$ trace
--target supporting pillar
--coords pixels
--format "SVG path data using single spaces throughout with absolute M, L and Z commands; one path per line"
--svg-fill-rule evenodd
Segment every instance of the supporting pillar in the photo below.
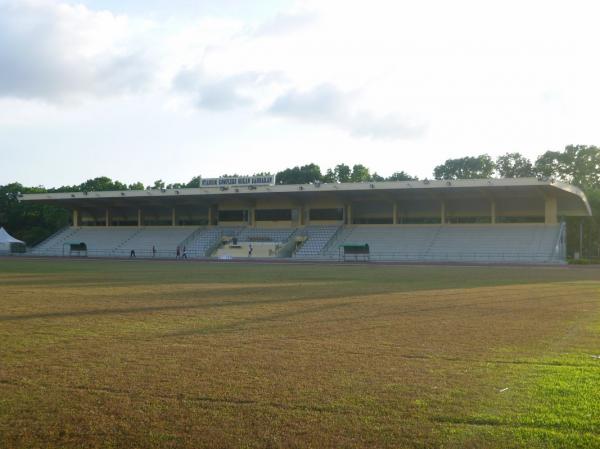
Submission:
M 583 258 L 583 234 L 584 236 L 583 229 L 583 219 L 584 218 L 580 219 L 579 228 L 579 257 L 582 258 Z
M 110 213 L 108 208 L 106 208 L 105 211 L 105 226 L 108 227 L 110 226 Z
M 300 206 L 298 209 L 299 217 L 299 225 L 302 226 L 306 224 L 305 217 L 305 208 L 304 206 Z
M 398 203 L 395 201 L 394 200 L 393 207 L 393 224 L 398 224 Z
M 557 217 L 557 200 L 555 196 L 546 195 L 545 198 L 545 224 L 555 224 L 558 222 Z
M 254 227 L 256 227 L 256 211 L 255 207 L 251 207 L 250 211 L 249 212 L 249 217 L 250 225 Z
M 211 226 L 213 225 L 213 212 L 212 205 L 209 205 L 208 210 L 208 225 Z
M 175 207 L 172 208 L 171 219 L 171 224 L 172 226 L 176 226 L 176 211 Z
M 496 224 L 496 204 L 495 200 L 492 199 L 491 202 L 491 224 Z
M 446 204 L 444 200 L 442 200 L 441 203 L 441 212 L 440 210 L 441 216 L 441 223 L 442 225 L 446 224 Z
M 346 224 L 351 225 L 353 224 L 352 219 L 352 206 L 351 204 L 347 204 L 346 209 Z
M 142 212 L 141 208 L 138 208 L 137 222 L 137 226 L 140 227 L 142 226 Z
M 72 218 L 74 228 L 79 226 L 79 212 L 77 209 L 73 209 L 73 213 Z
M 219 210 L 218 209 L 218 205 L 211 205 L 211 225 L 217 225 L 219 224 L 218 215 Z

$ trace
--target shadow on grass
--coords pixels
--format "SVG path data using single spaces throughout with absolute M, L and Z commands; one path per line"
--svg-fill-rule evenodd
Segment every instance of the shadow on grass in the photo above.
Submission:
M 190 330 L 182 332 L 170 333 L 162 335 L 166 337 L 178 337 L 196 335 L 204 335 L 220 333 L 225 333 L 243 329 L 249 325 L 266 322 L 275 321 L 288 318 L 293 318 L 298 316 L 351 306 L 352 303 L 347 302 L 301 309 L 296 311 L 270 314 L 265 316 L 240 320 L 233 323 Z
M 163 312 L 182 310 L 197 310 L 214 308 L 237 307 L 244 307 L 260 305 L 271 305 L 297 303 L 304 301 L 347 299 L 355 295 L 350 295 L 346 292 L 339 292 L 335 294 L 316 296 L 310 294 L 290 298 L 286 297 L 271 299 L 223 300 L 194 304 L 167 305 L 117 308 L 108 308 L 89 310 L 63 311 L 14 315 L 0 315 L 0 322 L 22 321 L 38 319 L 54 319 L 62 318 L 104 316 L 128 314 Z M 563 295 L 549 295 L 545 294 L 538 297 L 499 299 L 497 293 L 492 292 L 485 300 L 476 300 L 456 303 L 452 298 L 442 299 L 443 303 L 425 307 L 406 307 L 401 310 L 388 311 L 381 313 L 360 316 L 361 320 L 383 318 L 449 310 L 457 310 L 484 306 L 534 302 L 557 300 L 565 300 Z M 381 292 L 366 294 L 361 294 L 354 303 L 362 302 L 372 296 L 381 296 Z M 572 299 L 581 305 L 586 304 L 597 304 L 597 300 L 582 301 L 574 297 Z M 485 313 L 501 315 L 503 311 L 494 310 Z M 280 296 L 289 295 L 289 290 L 282 290 Z M 153 296 L 163 297 L 164 293 L 158 292 Z M 244 289 L 241 293 L 247 294 L 249 289 Z M 240 293 L 240 289 L 235 289 L 235 293 Z M 206 291 L 202 291 L 202 295 L 206 296 Z M 511 310 L 505 313 L 515 313 Z M 219 290 L 221 294 L 225 290 Z M 184 294 L 189 296 L 190 292 Z M 327 320 L 319 320 L 323 322 Z

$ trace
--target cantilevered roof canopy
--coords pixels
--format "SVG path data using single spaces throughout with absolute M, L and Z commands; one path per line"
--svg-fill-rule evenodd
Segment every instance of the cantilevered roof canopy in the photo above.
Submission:
M 47 193 L 21 195 L 20 200 L 54 205 L 67 208 L 154 205 L 159 204 L 167 206 L 205 203 L 210 205 L 231 198 L 254 201 L 266 198 L 288 199 L 297 202 L 323 197 L 335 197 L 348 201 L 366 201 L 370 199 L 409 200 L 429 199 L 434 197 L 446 200 L 465 200 L 484 197 L 492 199 L 528 198 L 553 196 L 557 198 L 558 214 L 564 216 L 591 216 L 591 210 L 585 195 L 580 189 L 569 184 L 551 180 L 532 178 L 510 179 L 438 180 L 373 182 L 359 183 L 322 183 L 295 185 L 209 187 L 178 189 L 163 189 L 85 192 Z

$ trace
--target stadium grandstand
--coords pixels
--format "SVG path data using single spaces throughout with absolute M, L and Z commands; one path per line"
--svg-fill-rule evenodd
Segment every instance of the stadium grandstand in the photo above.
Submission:
M 287 258 L 313 260 L 344 260 L 509 263 L 561 263 L 565 261 L 565 217 L 592 215 L 584 193 L 574 186 L 549 179 L 526 178 L 512 179 L 405 181 L 333 184 L 275 185 L 273 177 L 260 178 L 219 178 L 203 181 L 198 188 L 26 194 L 20 200 L 63 207 L 72 211 L 72 223 L 32 249 L 29 253 L 42 256 L 149 257 L 175 257 L 178 246 L 190 258 Z

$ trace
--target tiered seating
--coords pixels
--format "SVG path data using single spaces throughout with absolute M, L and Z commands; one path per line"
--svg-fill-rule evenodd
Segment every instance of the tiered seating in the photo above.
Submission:
M 318 257 L 331 239 L 340 228 L 340 226 L 332 225 L 309 225 L 301 232 L 307 239 L 294 255 L 297 258 L 313 258 Z
M 295 228 L 253 228 L 247 227 L 242 230 L 237 237 L 239 242 L 256 242 L 260 241 L 273 242 L 284 242 L 288 240 L 296 230 Z
M 208 227 L 198 232 L 187 242 L 187 252 L 192 257 L 205 257 L 211 255 L 206 253 L 219 241 L 220 241 L 226 231 L 232 232 L 232 228 L 223 229 L 218 227 Z
M 555 262 L 555 247 L 559 233 L 560 225 L 537 225 L 533 224 L 521 225 L 457 225 L 435 226 L 403 226 L 349 227 L 339 233 L 335 241 L 329 245 L 322 257 L 337 258 L 340 245 L 354 243 L 369 243 L 371 260 L 449 261 L 512 262 Z
M 85 243 L 87 247 L 88 255 L 92 256 L 105 257 L 113 255 L 113 251 L 133 237 L 140 229 L 136 227 L 71 227 L 35 248 L 31 253 L 42 255 L 63 255 L 63 246 L 68 243 Z
M 328 247 L 326 254 L 329 258 L 337 258 L 339 254 L 339 245 L 352 243 L 361 244 L 368 243 L 372 257 L 392 260 L 423 259 L 429 247 L 440 230 L 441 226 L 410 226 L 375 226 L 369 227 L 353 226 L 346 228 L 345 232 L 339 234 L 335 242 Z
M 434 241 L 427 254 L 429 259 L 458 261 L 463 260 L 502 262 L 500 261 L 532 261 L 545 262 L 551 259 L 554 251 L 554 247 L 558 238 L 559 225 L 519 225 L 515 224 L 495 226 L 486 225 L 476 226 L 445 226 Z
M 114 255 L 121 256 L 129 256 L 131 250 L 135 251 L 137 257 L 153 257 L 152 247 L 156 247 L 156 257 L 174 257 L 176 254 L 176 248 L 181 245 L 192 233 L 199 228 L 193 227 L 181 226 L 183 227 L 144 227 L 138 232 L 113 251 Z
M 156 257 L 170 257 L 175 255 L 177 246 L 186 246 L 188 257 L 205 257 L 217 249 L 224 237 L 237 237 L 237 245 L 227 244 L 217 250 L 216 255 L 220 257 L 248 257 L 249 243 L 253 246 L 253 257 L 289 257 L 296 243 L 293 235 L 306 236 L 305 241 L 293 257 L 335 259 L 339 258 L 339 247 L 344 244 L 369 244 L 371 260 L 511 262 L 559 262 L 560 258 L 556 246 L 561 229 L 560 225 L 528 224 L 505 224 L 495 225 L 422 225 L 350 226 L 340 228 L 336 226 L 309 226 L 300 230 L 292 228 L 208 227 L 203 228 L 187 227 L 67 227 L 33 249 L 32 253 L 38 255 L 69 255 L 68 243 L 86 243 L 88 255 L 100 257 L 128 257 L 132 249 L 138 258 L 152 256 L 152 246 L 156 246 Z
M 78 228 L 70 227 L 65 227 L 55 234 L 39 244 L 32 249 L 30 253 L 37 255 L 62 255 L 62 248 L 63 244 L 73 233 L 77 232 Z

